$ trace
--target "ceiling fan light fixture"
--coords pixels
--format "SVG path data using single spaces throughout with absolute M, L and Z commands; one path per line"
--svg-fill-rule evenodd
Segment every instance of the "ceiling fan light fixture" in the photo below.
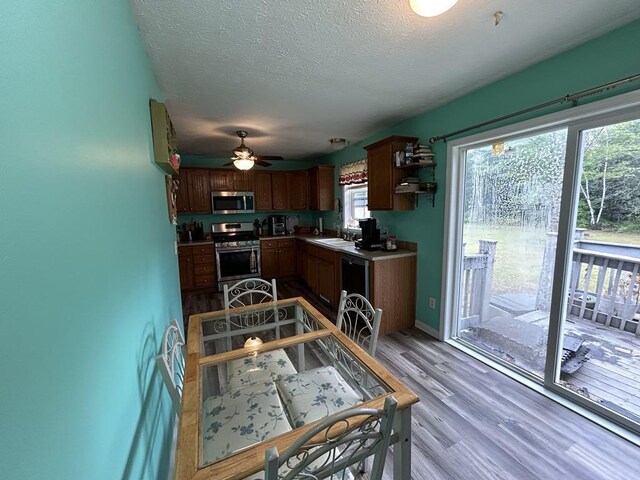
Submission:
M 240 170 L 247 171 L 245 170 L 250 170 L 254 165 L 254 159 L 250 157 L 251 158 L 235 158 L 233 161 L 234 166 Z
M 442 14 L 454 6 L 459 0 L 408 0 L 413 11 L 418 15 L 425 17 L 434 17 Z

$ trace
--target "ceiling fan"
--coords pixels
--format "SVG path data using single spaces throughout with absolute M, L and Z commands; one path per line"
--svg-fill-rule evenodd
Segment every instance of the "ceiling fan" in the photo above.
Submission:
M 264 160 L 281 160 L 284 158 L 280 156 L 254 156 L 253 151 L 244 144 L 244 139 L 248 136 L 248 132 L 243 130 L 239 130 L 235 132 L 241 140 L 241 144 L 233 150 L 234 157 L 232 157 L 230 162 L 227 163 L 223 166 L 229 166 L 233 165 L 240 170 L 250 170 L 255 164 L 266 167 L 272 166 L 270 165 L 272 164 Z

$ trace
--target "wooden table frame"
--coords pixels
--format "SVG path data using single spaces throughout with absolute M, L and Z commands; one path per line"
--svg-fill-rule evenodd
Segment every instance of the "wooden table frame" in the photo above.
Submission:
M 198 469 L 198 457 L 202 424 L 201 419 L 201 366 L 213 365 L 244 357 L 249 353 L 273 350 L 332 335 L 387 385 L 392 390 L 388 394 L 363 403 L 358 407 L 382 409 L 386 395 L 393 395 L 398 403 L 394 427 L 398 440 L 394 447 L 394 479 L 399 480 L 411 480 L 411 406 L 420 399 L 376 360 L 370 356 L 302 297 L 296 297 L 271 303 L 276 307 L 297 303 L 309 312 L 323 325 L 324 329 L 269 342 L 258 346 L 239 349 L 205 357 L 201 357 L 202 339 L 201 323 L 215 315 L 219 315 L 221 311 L 192 315 L 189 320 L 188 342 L 176 457 L 175 480 L 238 480 L 263 470 L 265 451 L 273 445 L 282 451 L 321 420 L 308 424 L 239 452 L 210 465 Z M 232 314 L 238 314 L 268 305 L 263 304 L 233 309 Z

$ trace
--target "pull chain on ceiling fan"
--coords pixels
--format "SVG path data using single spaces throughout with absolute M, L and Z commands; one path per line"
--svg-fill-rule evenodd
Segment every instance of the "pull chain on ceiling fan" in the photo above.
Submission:
M 254 151 L 244 144 L 244 139 L 248 136 L 248 132 L 243 130 L 239 130 L 235 132 L 241 140 L 241 144 L 232 151 L 235 156 L 230 159 L 232 160 L 223 166 L 229 166 L 233 165 L 240 170 L 250 170 L 255 164 L 266 167 L 268 167 L 272 165 L 264 160 L 281 160 L 284 158 L 280 156 L 254 156 Z

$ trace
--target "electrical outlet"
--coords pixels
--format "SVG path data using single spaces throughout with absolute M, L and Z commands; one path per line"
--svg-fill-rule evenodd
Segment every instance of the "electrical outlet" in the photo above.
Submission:
M 436 299 L 432 297 L 430 297 L 429 300 L 429 308 L 434 309 L 436 308 Z

